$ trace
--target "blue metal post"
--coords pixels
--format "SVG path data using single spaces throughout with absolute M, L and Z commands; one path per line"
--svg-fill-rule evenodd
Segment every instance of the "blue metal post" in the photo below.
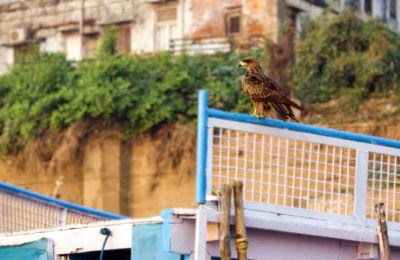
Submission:
M 198 107 L 198 113 L 197 136 L 197 155 L 196 178 L 196 203 L 205 203 L 206 189 L 206 168 L 207 146 L 207 131 L 208 109 L 208 90 L 199 90 Z

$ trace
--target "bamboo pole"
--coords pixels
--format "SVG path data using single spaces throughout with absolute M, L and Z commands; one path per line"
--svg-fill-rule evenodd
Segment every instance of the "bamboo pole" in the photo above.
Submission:
M 381 202 L 376 204 L 375 205 L 375 210 L 377 217 L 377 229 L 380 253 L 380 259 L 383 260 L 391 260 L 388 239 L 387 226 L 385 213 L 384 208 L 384 204 L 385 203 Z
M 231 258 L 230 241 L 230 224 L 229 217 L 230 219 L 231 195 L 232 188 L 230 185 L 224 184 L 221 193 L 221 206 L 220 223 L 221 227 L 220 244 L 220 250 L 221 260 L 230 260 Z
M 244 220 L 243 194 L 243 183 L 240 181 L 235 181 L 234 186 L 235 213 L 236 236 L 236 240 L 235 240 L 238 257 L 238 260 L 246 260 L 247 258 L 247 253 L 248 241 Z

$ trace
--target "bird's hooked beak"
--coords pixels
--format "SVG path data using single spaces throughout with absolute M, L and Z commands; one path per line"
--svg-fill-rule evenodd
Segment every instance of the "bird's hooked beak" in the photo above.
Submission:
M 239 67 L 246 66 L 246 63 L 242 61 L 241 61 L 238 66 Z

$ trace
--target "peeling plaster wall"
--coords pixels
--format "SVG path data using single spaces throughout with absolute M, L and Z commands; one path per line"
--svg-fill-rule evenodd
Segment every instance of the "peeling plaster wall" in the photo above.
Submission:
M 39 40 L 41 50 L 53 52 L 61 51 L 66 52 L 69 59 L 76 60 L 83 58 L 81 49 L 82 43 L 81 36 L 79 32 L 82 13 L 81 6 L 82 0 L 30 0 L 0 5 L 0 46 L 5 46 L 0 48 L 0 74 L 6 72 L 7 64 L 12 64 L 14 59 L 10 56 L 9 52 L 13 53 L 15 43 L 10 40 L 10 31 L 18 29 L 25 29 L 28 35 L 27 40 L 32 39 Z M 101 33 L 106 25 L 131 22 L 131 49 L 138 52 L 145 51 L 153 51 L 154 6 L 151 4 L 135 0 L 85 0 L 84 11 L 84 33 Z
M 221 1 L 207 0 L 192 0 L 192 19 L 191 17 L 192 22 L 190 27 L 189 36 L 194 38 L 199 37 L 221 37 L 225 36 L 225 12 L 228 7 L 238 6 L 242 4 L 242 0 Z

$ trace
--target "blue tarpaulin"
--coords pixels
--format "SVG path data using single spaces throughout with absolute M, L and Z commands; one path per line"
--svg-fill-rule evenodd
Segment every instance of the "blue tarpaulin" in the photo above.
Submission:
M 131 256 L 131 260 L 153 260 L 157 259 L 170 260 L 180 260 L 185 258 L 179 254 L 163 251 L 163 224 L 150 224 L 148 225 L 142 225 L 134 226 L 132 234 L 133 236 L 132 243 Z
M 48 260 L 53 259 L 52 241 L 46 239 L 41 239 L 36 241 L 22 244 L 18 245 L 4 246 L 0 246 L 0 260 Z

